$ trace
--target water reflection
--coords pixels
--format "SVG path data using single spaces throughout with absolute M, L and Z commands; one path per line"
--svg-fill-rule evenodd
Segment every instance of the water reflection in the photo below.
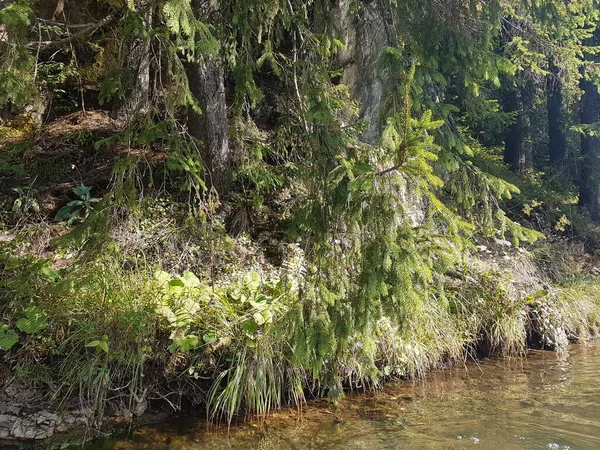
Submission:
M 200 420 L 184 420 L 138 430 L 128 439 L 113 439 L 89 444 L 86 448 L 96 450 L 168 449 L 195 450 L 218 449 L 292 449 L 339 450 L 412 449 L 418 450 L 499 449 L 545 449 L 600 450 L 600 344 L 572 347 L 568 355 L 558 355 L 548 352 L 534 352 L 526 358 L 471 364 L 434 373 L 425 380 L 387 385 L 385 391 L 347 397 L 337 407 L 318 400 L 306 406 L 301 415 L 291 410 L 279 412 L 265 424 L 246 423 L 228 430 L 211 426 Z

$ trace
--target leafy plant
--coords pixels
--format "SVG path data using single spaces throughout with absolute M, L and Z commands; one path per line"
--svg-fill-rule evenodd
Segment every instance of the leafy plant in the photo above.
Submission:
M 17 328 L 22 332 L 29 334 L 36 333 L 46 328 L 47 322 L 47 313 L 39 307 L 32 306 L 24 309 L 24 314 L 25 312 L 25 317 L 18 320 L 16 323 Z
M 0 325 L 0 350 L 9 351 L 18 341 L 18 336 L 16 332 L 7 325 Z
M 90 342 L 86 344 L 86 347 L 90 348 L 94 348 L 99 352 L 104 352 L 107 356 L 109 353 L 109 348 L 108 335 L 104 334 L 101 340 L 95 340 Z
M 40 211 L 40 207 L 39 203 L 34 196 L 39 192 L 30 186 L 25 187 L 18 187 L 12 188 L 12 191 L 18 194 L 18 196 L 14 201 L 11 208 L 11 211 L 16 214 L 21 213 L 19 214 L 37 213 Z
M 75 220 L 76 220 L 82 215 L 85 220 L 93 209 L 93 204 L 98 203 L 100 199 L 91 196 L 92 187 L 81 185 L 80 186 L 73 188 L 73 193 L 79 198 L 76 200 L 72 200 L 60 209 L 55 216 L 55 220 L 60 221 L 66 221 L 68 225 L 72 225 Z
M 200 341 L 197 335 L 188 335 L 177 340 L 169 346 L 169 350 L 173 353 L 178 351 L 184 353 L 192 350 L 196 348 L 200 345 Z

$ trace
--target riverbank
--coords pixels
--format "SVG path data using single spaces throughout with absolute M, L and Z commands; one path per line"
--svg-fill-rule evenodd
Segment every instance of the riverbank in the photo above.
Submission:
M 323 399 L 309 401 L 299 409 L 285 407 L 266 418 L 250 417 L 237 421 L 229 427 L 212 424 L 201 417 L 185 415 L 160 423 L 122 431 L 86 442 L 85 450 L 139 449 L 156 450 L 167 447 L 177 449 L 213 450 L 242 447 L 250 449 L 313 448 L 333 449 L 395 446 L 400 445 L 413 449 L 426 450 L 470 448 L 475 444 L 484 449 L 522 449 L 523 445 L 542 448 L 594 450 L 597 443 L 596 429 L 600 428 L 600 419 L 597 415 L 597 390 L 595 381 L 600 353 L 600 344 L 593 342 L 581 345 L 571 345 L 567 352 L 529 351 L 521 358 L 499 358 L 461 364 L 431 372 L 421 379 L 388 383 L 382 390 L 351 394 L 335 405 Z M 82 442 L 72 438 L 73 448 L 81 448 Z
M 374 448 L 408 448 L 416 450 L 469 449 L 476 445 L 483 450 L 537 448 L 593 450 L 597 448 L 600 423 L 596 377 L 600 359 L 600 348 L 597 343 L 570 346 L 568 353 L 559 354 L 543 351 L 528 352 L 526 358 L 494 359 L 475 364 L 468 363 L 430 373 L 422 380 L 389 384 L 381 391 L 349 396 L 336 406 L 323 401 L 310 401 L 301 411 L 287 409 L 275 414 L 266 423 L 250 420 L 227 429 L 213 426 L 199 419 L 184 418 L 161 425 L 145 427 L 125 436 L 110 438 L 92 443 L 85 450 L 139 449 L 156 450 L 167 447 L 175 449 L 214 450 L 234 448 L 273 450 L 284 448 L 332 450 Z
M 267 416 L 282 406 L 324 396 L 336 404 L 346 393 L 380 388 L 386 380 L 420 378 L 430 371 L 474 359 L 523 354 L 528 347 L 564 350 L 568 344 L 597 335 L 600 315 L 600 283 L 592 276 L 558 287 L 550 287 L 531 255 L 501 240 L 472 252 L 465 273 L 445 275 L 444 286 L 447 303 L 431 302 L 414 311 L 404 327 L 394 326 L 390 320 L 382 317 L 376 330 L 353 337 L 355 341 L 333 359 L 323 362 L 336 377 L 330 384 L 318 385 L 309 368 L 294 361 L 294 332 L 302 303 L 293 300 L 294 290 L 292 263 L 283 263 L 282 267 L 236 273 L 226 285 L 206 286 L 189 271 L 177 277 L 164 272 L 118 270 L 105 262 L 59 273 L 48 266 L 20 266 L 7 281 L 35 290 L 38 302 L 12 321 L 24 327 L 15 346 L 4 354 L 6 375 L 0 398 L 0 437 L 6 442 L 55 442 L 72 435 L 96 436 L 111 428 L 164 420 L 173 412 L 205 412 L 215 421 L 227 421 L 244 414 Z M 40 272 L 26 285 L 21 277 L 30 277 L 34 269 Z M 42 272 L 47 267 L 51 276 Z

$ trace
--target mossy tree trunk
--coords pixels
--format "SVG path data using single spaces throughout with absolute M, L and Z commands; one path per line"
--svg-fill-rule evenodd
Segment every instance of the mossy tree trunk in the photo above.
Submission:
M 141 28 L 128 36 L 123 46 L 123 50 L 127 72 L 126 83 L 127 87 L 122 101 L 118 106 L 116 115 L 123 122 L 130 125 L 139 119 L 147 116 L 150 111 L 150 104 L 151 82 L 150 78 L 151 68 L 151 48 L 150 33 L 152 29 L 155 0 L 140 0 L 135 2 L 135 13 L 139 15 Z
M 188 114 L 188 128 L 191 135 L 202 142 L 202 159 L 207 171 L 206 183 L 218 192 L 220 196 L 226 196 L 230 188 L 232 173 L 232 163 L 233 153 L 228 141 L 228 123 L 223 70 L 222 63 L 218 60 L 210 60 L 203 63 L 194 63 L 189 65 L 187 69 L 190 89 L 192 93 L 198 101 L 202 111 L 200 115 L 191 110 Z
M 228 121 L 225 88 L 223 62 L 217 57 L 211 57 L 187 65 L 187 72 L 190 90 L 199 103 L 201 110 L 200 115 L 190 109 L 188 113 L 188 130 L 191 135 L 202 142 L 201 156 L 206 169 L 206 182 L 209 188 L 214 188 L 221 197 L 225 197 L 230 190 L 232 179 L 233 151 L 228 138 Z M 215 1 L 193 0 L 192 4 L 198 18 L 203 19 L 218 13 Z

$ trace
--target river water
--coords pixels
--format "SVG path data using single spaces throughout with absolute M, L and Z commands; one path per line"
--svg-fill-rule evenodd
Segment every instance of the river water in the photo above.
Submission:
M 191 450 L 250 449 L 273 450 L 278 449 L 352 450 L 401 449 L 453 450 L 464 449 L 499 450 L 525 449 L 600 450 L 600 343 L 573 346 L 565 356 L 543 351 L 532 352 L 525 358 L 487 361 L 434 372 L 424 380 L 389 384 L 382 391 L 348 396 L 336 407 L 323 401 L 309 402 L 300 414 L 295 410 L 285 410 L 275 414 L 262 424 L 250 421 L 227 429 L 209 425 L 203 420 L 187 419 L 139 429 L 127 437 L 94 442 L 85 448 L 96 450 L 171 449 Z

